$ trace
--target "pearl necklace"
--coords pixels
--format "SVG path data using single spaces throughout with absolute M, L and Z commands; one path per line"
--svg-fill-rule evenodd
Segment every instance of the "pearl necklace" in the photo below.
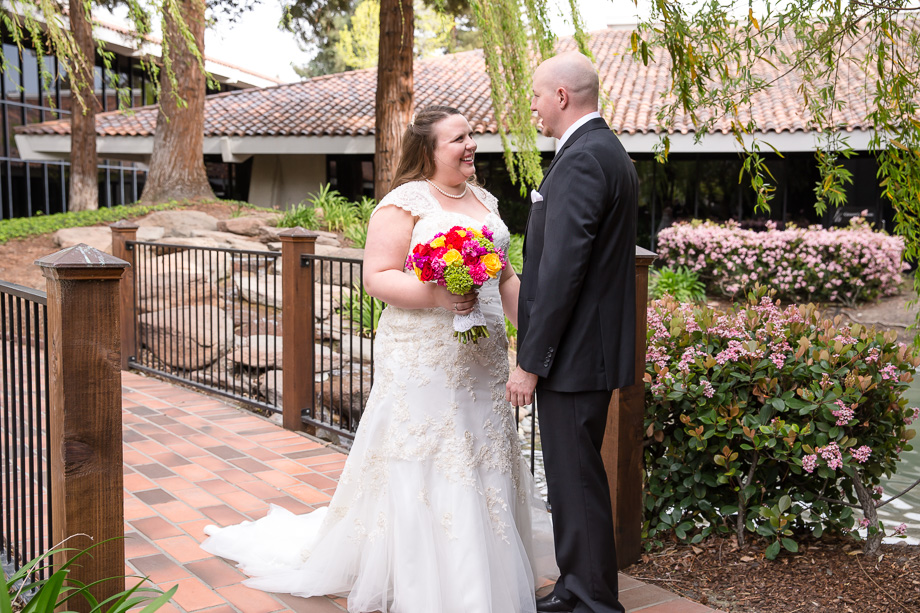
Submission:
M 468 189 L 468 185 L 465 181 L 463 191 L 459 194 L 452 194 L 444 190 L 430 180 L 426 178 L 426 182 L 436 189 L 439 192 L 446 197 L 450 198 L 457 199 L 463 198 L 466 194 Z

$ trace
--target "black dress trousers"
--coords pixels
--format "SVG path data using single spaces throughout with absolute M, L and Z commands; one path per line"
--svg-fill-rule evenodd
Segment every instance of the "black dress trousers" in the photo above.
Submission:
M 573 604 L 575 613 L 624 613 L 625 609 L 618 601 L 617 568 L 609 485 L 600 453 L 612 391 L 562 392 L 545 389 L 541 381 L 537 388 L 537 408 L 548 490 L 552 508 L 556 557 L 561 573 L 554 589 L 557 598 Z

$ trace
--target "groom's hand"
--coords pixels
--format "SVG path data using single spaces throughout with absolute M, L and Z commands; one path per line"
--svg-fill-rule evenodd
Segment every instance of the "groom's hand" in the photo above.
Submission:
M 513 406 L 524 406 L 532 403 L 535 388 L 538 381 L 538 375 L 526 372 L 519 365 L 511 374 L 506 385 L 506 400 L 510 402 Z

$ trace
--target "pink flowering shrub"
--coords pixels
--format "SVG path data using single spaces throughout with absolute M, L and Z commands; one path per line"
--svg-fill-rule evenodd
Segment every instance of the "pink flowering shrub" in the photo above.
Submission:
M 671 532 L 679 539 L 697 543 L 710 534 L 735 532 L 742 545 L 746 534 L 755 533 L 768 539 L 767 557 L 774 558 L 782 547 L 796 552 L 796 539 L 807 532 L 819 537 L 824 531 L 844 532 L 854 530 L 854 507 L 869 520 L 869 536 L 880 542 L 884 529 L 874 510 L 881 497 L 879 482 L 896 470 L 900 452 L 911 449 L 909 425 L 919 412 L 902 397 L 920 360 L 892 333 L 823 319 L 814 305 L 781 307 L 760 288 L 724 314 L 704 306 L 661 299 L 649 305 L 646 386 L 646 451 L 645 536 L 654 539 Z
M 768 222 L 768 232 L 744 230 L 733 220 L 723 224 L 696 221 L 676 223 L 658 233 L 658 256 L 669 266 L 684 266 L 698 273 L 711 293 L 719 291 L 728 296 L 743 295 L 757 284 L 765 285 L 775 290 L 780 299 L 798 302 L 837 302 L 850 305 L 897 293 L 902 280 L 904 242 L 902 238 L 875 231 L 861 218 L 853 218 L 848 227 L 825 230 L 819 226 L 800 228 L 792 226 L 783 231 L 777 230 L 774 222 Z

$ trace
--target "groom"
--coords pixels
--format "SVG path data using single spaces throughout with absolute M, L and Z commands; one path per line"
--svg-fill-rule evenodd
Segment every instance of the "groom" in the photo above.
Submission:
M 505 397 L 516 406 L 530 403 L 536 389 L 539 422 L 549 494 L 552 506 L 556 555 L 560 576 L 552 593 L 536 601 L 538 612 L 612 613 L 625 611 L 618 600 L 617 571 L 609 487 L 600 452 L 612 390 L 634 383 L 635 309 L 635 252 L 638 181 L 632 160 L 598 112 L 598 75 L 587 56 L 571 51 L 542 62 L 534 74 L 532 108 L 542 122 L 542 134 L 559 138 L 558 150 L 538 190 L 531 194 L 532 204 L 525 235 L 524 262 L 519 304 L 518 367 L 510 376 Z

